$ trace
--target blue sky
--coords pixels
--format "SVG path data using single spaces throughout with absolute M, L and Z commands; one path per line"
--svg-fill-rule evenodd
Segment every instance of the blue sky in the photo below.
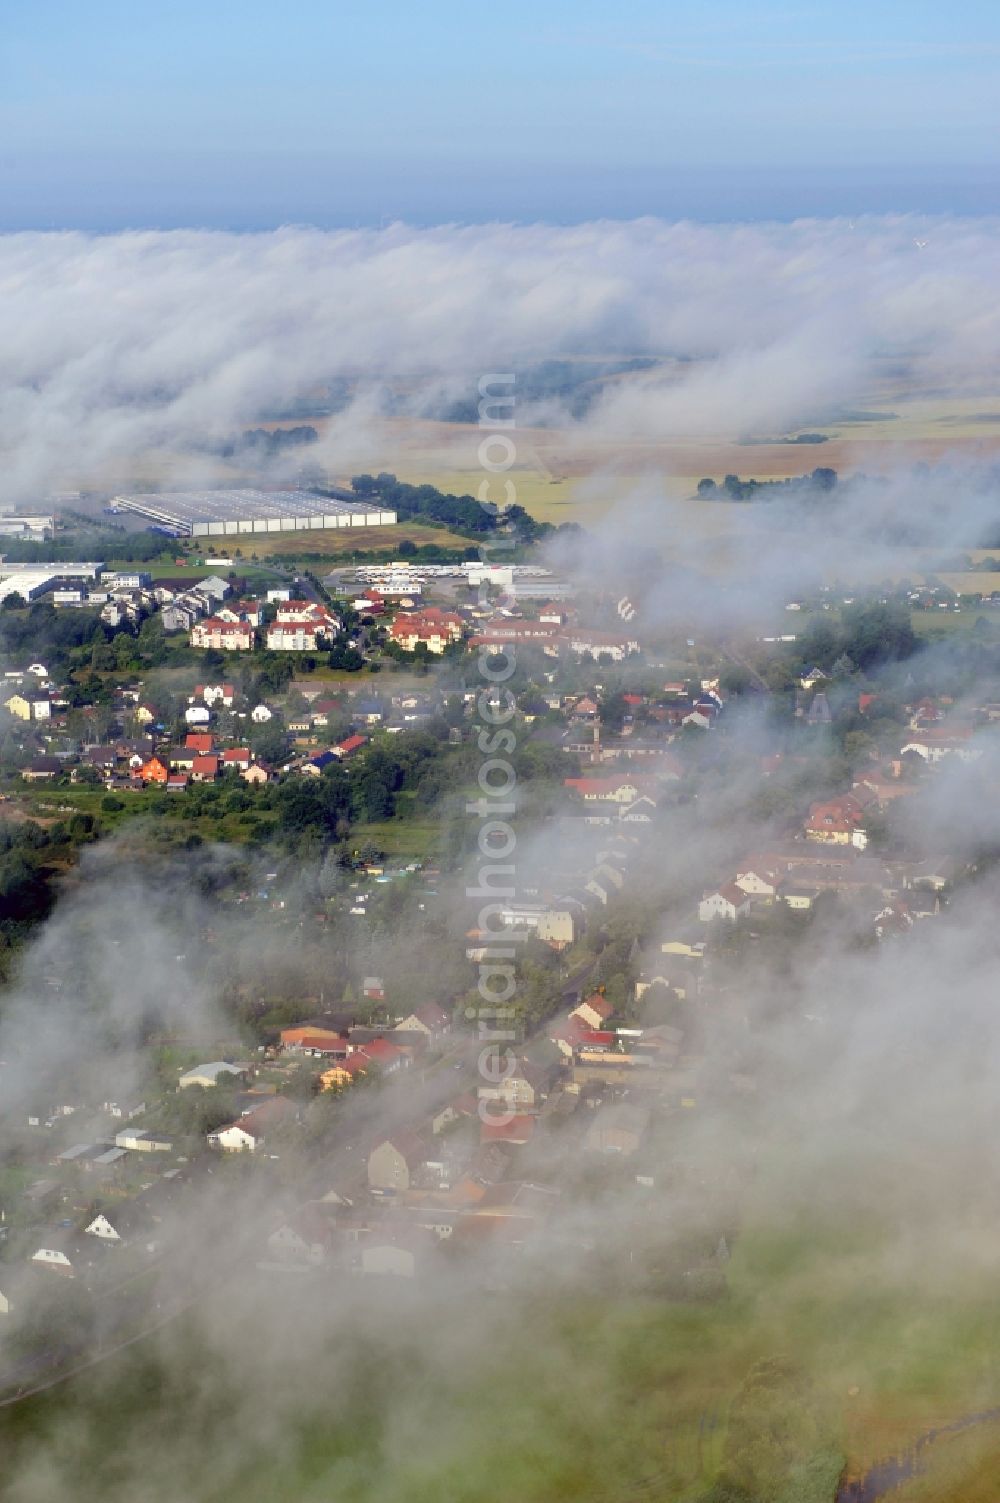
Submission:
M 114 0 L 11 0 L 0 37 L 0 228 L 200 224 L 245 228 L 298 220 L 324 224 L 544 217 L 558 221 L 648 213 L 715 218 L 900 210 L 1000 211 L 1000 7 L 977 0 L 876 0 L 825 7 L 714 0 L 695 5 L 649 0 L 510 0 L 506 3 L 291 0 L 282 5 L 251 0 L 178 0 L 156 7 Z

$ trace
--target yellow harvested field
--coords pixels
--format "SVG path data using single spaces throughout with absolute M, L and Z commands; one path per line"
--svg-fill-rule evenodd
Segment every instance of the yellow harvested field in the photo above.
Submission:
M 704 475 L 720 480 L 727 472 L 766 480 L 800 475 L 822 465 L 845 475 L 860 471 L 877 476 L 916 462 L 994 462 L 1000 453 L 1000 397 L 957 400 L 915 397 L 885 390 L 856 416 L 832 426 L 812 428 L 828 440 L 818 444 L 740 440 L 739 433 L 656 439 L 605 435 L 584 425 L 572 430 L 525 428 L 510 432 L 517 456 L 506 476 L 490 476 L 479 463 L 478 449 L 486 431 L 473 425 L 393 418 L 378 425 L 379 465 L 411 483 L 430 483 L 445 491 L 477 495 L 484 480 L 490 480 L 492 498 L 503 498 L 502 478 L 512 479 L 517 501 L 542 521 L 593 524 L 617 502 L 639 488 L 673 497 L 689 496 Z M 345 464 L 340 477 L 347 479 L 352 469 Z
M 354 551 L 389 551 L 397 549 L 402 541 L 410 541 L 417 545 L 434 544 L 443 548 L 463 549 L 471 545 L 470 539 L 448 530 L 417 523 L 400 523 L 392 526 L 322 529 L 269 535 L 255 542 L 254 550 L 261 557 L 305 557 L 309 556 L 338 557 Z
M 980 571 L 973 570 L 965 572 L 944 572 L 933 576 L 945 585 L 959 593 L 971 594 L 976 593 L 990 594 L 995 590 L 1000 590 L 1000 572 Z

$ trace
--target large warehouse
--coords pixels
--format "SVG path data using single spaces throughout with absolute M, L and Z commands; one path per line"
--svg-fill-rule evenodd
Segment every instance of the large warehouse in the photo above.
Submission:
M 226 536 L 327 528 L 383 526 L 393 524 L 398 520 L 395 512 L 360 502 L 335 499 L 301 490 L 269 491 L 248 488 L 118 495 L 113 498 L 112 507 L 137 514 L 176 531 L 178 535 L 199 536 Z

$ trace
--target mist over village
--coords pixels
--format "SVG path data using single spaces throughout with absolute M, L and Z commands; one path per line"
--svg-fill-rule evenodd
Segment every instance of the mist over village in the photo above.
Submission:
M 709 14 L 633 0 L 612 15 L 555 1 L 498 14 L 245 3 L 132 17 L 101 0 L 87 14 L 59 5 L 54 29 L 16 3 L 4 47 L 0 221 L 0 1503 L 994 1503 L 1000 1447 L 1000 927 L 1000 265 L 994 165 L 997 19 L 982 8 L 848 4 L 831 17 L 720 2 Z

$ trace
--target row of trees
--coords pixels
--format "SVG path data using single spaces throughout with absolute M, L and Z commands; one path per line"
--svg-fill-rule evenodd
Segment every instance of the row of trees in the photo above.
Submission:
M 744 481 L 734 474 L 726 474 L 720 486 L 714 479 L 706 477 L 698 481 L 697 494 L 702 499 L 746 502 L 758 499 L 772 499 L 777 496 L 791 496 L 796 499 L 813 499 L 830 494 L 838 484 L 838 474 L 833 468 L 819 467 L 806 476 L 763 481 L 751 478 Z
M 502 512 L 494 505 L 480 501 L 471 495 L 456 496 L 442 492 L 432 485 L 415 486 L 400 481 L 390 472 L 381 472 L 375 476 L 364 474 L 353 477 L 351 486 L 358 499 L 376 500 L 395 511 L 400 518 L 426 518 L 461 531 L 477 534 L 495 533 L 501 528 L 514 531 L 521 537 L 529 539 L 549 529 L 538 523 L 519 505 L 508 507 Z

